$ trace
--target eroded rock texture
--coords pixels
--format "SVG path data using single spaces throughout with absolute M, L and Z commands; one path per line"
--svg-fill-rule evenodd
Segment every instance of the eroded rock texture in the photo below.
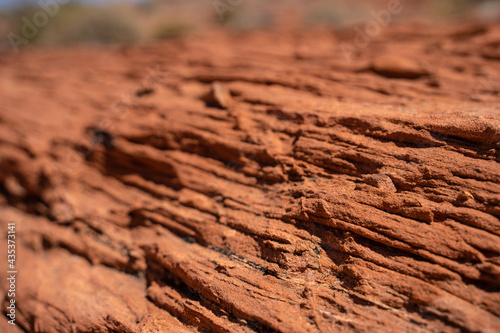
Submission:
M 499 60 L 500 26 L 463 26 L 446 29 L 389 28 L 349 63 L 339 48 L 341 42 L 352 43 L 352 33 L 317 29 L 305 32 L 218 34 L 156 44 L 105 49 L 26 50 L 19 55 L 3 55 L 0 60 L 0 192 L 2 235 L 8 222 L 16 222 L 19 270 L 17 328 L 10 327 L 2 318 L 1 331 L 54 332 L 494 332 L 500 331 L 500 179 Z M 2 301 L 7 302 L 5 281 L 2 277 Z M 6 248 L 4 235 L 0 248 Z

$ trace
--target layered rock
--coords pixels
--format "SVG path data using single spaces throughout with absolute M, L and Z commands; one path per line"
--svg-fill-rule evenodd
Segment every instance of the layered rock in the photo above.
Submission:
M 17 331 L 38 332 L 329 332 L 334 331 L 491 332 L 500 331 L 500 136 L 499 103 L 500 65 L 491 55 L 491 40 L 499 37 L 500 25 L 489 25 L 465 34 L 463 26 L 422 36 L 407 28 L 390 28 L 349 64 L 337 46 L 351 38 L 344 33 L 317 34 L 248 33 L 242 36 L 214 33 L 208 37 L 104 50 L 90 48 L 28 51 L 18 56 L 2 55 L 0 134 L 0 194 L 2 233 L 6 233 L 8 222 L 16 222 L 19 275 L 17 300 Z M 303 46 L 318 43 L 338 51 L 330 53 L 305 52 Z M 2 299 L 6 305 L 6 282 L 2 279 Z

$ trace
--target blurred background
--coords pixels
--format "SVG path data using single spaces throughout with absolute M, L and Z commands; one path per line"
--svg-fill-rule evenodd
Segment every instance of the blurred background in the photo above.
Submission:
M 103 0 L 49 0 L 0 0 L 0 50 L 4 51 L 11 48 L 12 40 L 22 46 L 36 47 L 42 45 L 65 45 L 79 43 L 114 43 L 145 42 L 153 40 L 176 38 L 216 29 L 246 30 L 251 29 L 282 29 L 299 28 L 303 26 L 322 25 L 344 28 L 372 19 L 370 11 L 386 9 L 390 0 L 277 0 L 271 1 L 257 0 Z M 500 0 L 401 0 L 405 5 L 402 13 L 392 18 L 391 23 L 414 21 L 439 24 L 465 20 L 480 21 L 500 21 Z

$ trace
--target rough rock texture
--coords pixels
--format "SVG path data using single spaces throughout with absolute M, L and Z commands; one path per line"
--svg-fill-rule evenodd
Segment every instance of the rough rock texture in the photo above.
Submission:
M 17 295 L 17 327 L 9 326 L 2 318 L 0 330 L 8 332 L 349 332 L 500 332 L 500 123 L 499 114 L 500 64 L 496 47 L 500 41 L 500 25 L 460 27 L 426 30 L 409 26 L 389 28 L 349 63 L 338 46 L 342 42 L 352 43 L 353 33 L 324 31 L 229 34 L 220 33 L 157 44 L 100 49 L 96 48 L 26 50 L 19 55 L 0 56 L 0 193 L 1 249 L 6 249 L 7 222 L 16 222 L 19 275 Z M 6 304 L 5 260 L 1 259 L 1 300 Z

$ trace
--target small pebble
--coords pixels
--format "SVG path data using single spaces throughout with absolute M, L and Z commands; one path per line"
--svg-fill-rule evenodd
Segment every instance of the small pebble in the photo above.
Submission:
M 208 106 L 214 106 L 220 108 L 225 109 L 229 108 L 230 104 L 231 104 L 232 100 L 231 94 L 226 86 L 218 82 L 213 82 L 208 93 L 204 95 L 202 99 L 206 102 Z

